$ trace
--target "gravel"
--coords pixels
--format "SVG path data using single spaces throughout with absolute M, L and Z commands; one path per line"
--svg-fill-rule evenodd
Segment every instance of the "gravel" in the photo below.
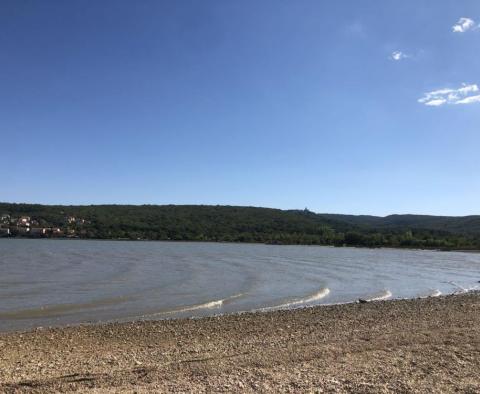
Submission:
M 41 328 L 33 331 L 0 334 L 0 392 L 11 393 L 34 392 L 67 392 L 71 391 L 101 393 L 194 392 L 316 392 L 320 393 L 347 392 L 357 393 L 440 392 L 480 393 L 480 293 L 472 293 L 424 299 L 387 301 L 305 308 L 297 310 L 239 314 L 205 318 L 104 324 L 57 328 Z

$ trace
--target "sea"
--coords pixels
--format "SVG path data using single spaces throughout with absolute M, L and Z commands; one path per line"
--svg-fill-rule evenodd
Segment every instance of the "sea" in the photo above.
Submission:
M 185 242 L 21 239 L 0 239 L 0 331 L 27 330 L 40 327 L 74 325 L 83 323 L 201 317 L 229 313 L 299 308 L 320 305 L 355 302 L 360 299 L 371 301 L 438 296 L 480 289 L 480 253 L 451 252 L 393 249 L 338 248 L 319 246 L 291 246 L 247 244 Z

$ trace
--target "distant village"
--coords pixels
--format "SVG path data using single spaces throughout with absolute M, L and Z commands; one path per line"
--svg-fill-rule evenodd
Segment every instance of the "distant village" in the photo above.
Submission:
M 39 218 L 34 218 L 27 216 L 14 217 L 9 214 L 2 214 L 0 217 L 0 237 L 13 237 L 17 236 L 24 237 L 62 237 L 75 238 L 84 235 L 87 231 L 82 227 L 86 224 L 90 223 L 84 219 L 66 215 L 64 223 L 61 227 L 55 227 L 45 226 L 45 221 Z

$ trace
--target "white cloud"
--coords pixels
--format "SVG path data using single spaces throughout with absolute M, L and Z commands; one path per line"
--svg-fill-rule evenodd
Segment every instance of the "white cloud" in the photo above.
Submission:
M 400 51 L 395 51 L 390 55 L 390 59 L 395 61 L 399 61 L 406 58 L 410 57 L 410 56 Z
M 456 102 L 456 104 L 468 104 L 480 102 L 480 95 L 477 95 L 473 96 L 467 97 L 463 99 Z
M 445 104 L 469 104 L 476 103 L 480 102 L 480 95 L 476 94 L 472 95 L 474 93 L 478 93 L 480 90 L 477 84 L 462 84 L 461 88 L 455 89 L 445 88 L 430 92 L 425 93 L 423 97 L 418 100 L 418 102 L 428 106 L 441 106 Z
M 427 101 L 426 100 L 425 105 L 430 106 L 440 106 L 446 103 L 447 100 L 445 99 L 433 99 L 429 101 Z
M 475 21 L 469 18 L 462 17 L 459 20 L 454 26 L 453 24 L 452 31 L 455 33 L 463 33 L 469 30 L 479 28 L 475 26 Z
M 479 90 L 478 86 L 475 84 L 471 84 L 473 85 L 464 85 L 462 88 L 458 89 L 458 92 L 464 95 L 468 95 L 470 93 L 474 92 L 478 92 Z

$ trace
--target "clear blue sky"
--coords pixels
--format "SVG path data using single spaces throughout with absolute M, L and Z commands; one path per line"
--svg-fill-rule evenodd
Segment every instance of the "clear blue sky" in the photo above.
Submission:
M 200 1 L 121 0 L 101 1 L 49 1 L 1 0 L 0 11 L 0 201 L 75 204 L 119 203 L 144 204 L 227 204 L 309 209 L 319 212 L 366 214 L 419 213 L 454 215 L 480 214 L 480 4 L 479 0 L 341 1 L 236 1 L 232 0 Z

